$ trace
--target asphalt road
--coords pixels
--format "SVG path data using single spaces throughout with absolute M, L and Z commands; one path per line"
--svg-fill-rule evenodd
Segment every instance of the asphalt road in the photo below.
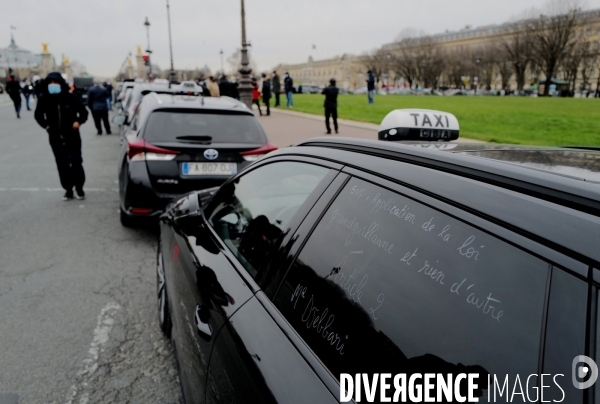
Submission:
M 170 342 L 162 336 L 157 322 L 155 265 L 156 229 L 136 230 L 124 228 L 119 223 L 116 161 L 119 148 L 119 136 L 97 136 L 91 118 L 82 128 L 84 166 L 87 177 L 87 200 L 65 202 L 46 133 L 35 123 L 32 112 L 22 110 L 22 119 L 16 120 L 12 105 L 0 104 L 0 403 L 179 403 L 181 399 L 175 360 Z

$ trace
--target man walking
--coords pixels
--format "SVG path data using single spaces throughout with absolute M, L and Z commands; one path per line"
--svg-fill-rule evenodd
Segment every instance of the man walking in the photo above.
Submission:
M 16 114 L 20 120 L 21 100 L 21 94 L 22 90 L 18 80 L 17 81 L 14 75 L 10 75 L 7 82 L 6 86 L 6 90 L 9 96 L 13 102 Z
M 329 121 L 331 115 L 332 118 L 336 135 L 338 133 L 337 112 L 337 101 L 339 90 L 336 86 L 336 81 L 333 77 L 330 81 L 330 85 L 322 90 L 322 92 L 325 96 L 324 106 L 325 110 L 325 121 L 327 130 L 326 134 L 331 134 L 331 129 Z
M 108 102 L 110 95 L 105 87 L 101 86 L 99 82 L 96 82 L 94 86 L 89 89 L 87 95 L 88 95 L 87 99 L 88 107 L 92 113 L 92 114 L 97 131 L 97 135 L 102 135 L 102 121 L 104 122 L 104 126 L 108 135 L 112 134 L 108 117 Z
M 25 98 L 26 107 L 28 111 L 31 111 L 30 104 L 30 97 L 33 92 L 33 87 L 31 83 L 27 81 L 26 81 L 24 85 L 21 89 L 22 93 Z
M 263 101 L 266 106 L 266 115 L 269 116 L 270 114 L 270 109 L 271 87 L 271 82 L 268 76 L 264 73 L 262 73 L 263 82 L 262 83 L 262 95 Z
M 111 111 L 112 110 L 113 98 L 113 87 L 109 82 L 105 82 L 104 85 L 104 89 L 105 87 L 109 94 L 108 103 L 108 107 Z
M 368 77 L 366 81 L 367 83 L 368 96 L 368 100 L 369 104 L 373 104 L 374 103 L 375 83 L 375 76 L 371 70 L 369 70 L 368 73 Z
M 272 92 L 274 93 L 275 97 L 275 107 L 279 107 L 280 105 L 280 99 L 281 81 L 279 76 L 276 71 L 273 71 L 272 82 Z
M 47 76 L 42 87 L 43 92 L 39 95 L 34 116 L 39 125 L 46 130 L 49 136 L 49 142 L 54 154 L 61 183 L 66 192 L 63 197 L 64 202 L 74 198 L 73 190 L 75 186 L 76 199 L 84 199 L 85 195 L 83 189 L 85 174 L 82 164 L 81 139 L 79 131 L 80 125 L 86 122 L 88 115 L 87 111 L 77 96 L 69 92 L 69 87 L 59 72 L 52 72 Z
M 286 106 L 289 108 L 293 108 L 293 100 L 292 96 L 293 92 L 293 80 L 290 76 L 288 72 L 286 72 L 284 78 L 284 87 L 286 94 L 287 102 Z

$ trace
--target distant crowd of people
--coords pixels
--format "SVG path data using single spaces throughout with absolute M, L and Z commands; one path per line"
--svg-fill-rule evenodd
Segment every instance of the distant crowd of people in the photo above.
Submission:
M 22 94 L 25 99 L 26 109 L 30 112 L 30 99 L 32 96 L 35 100 L 42 91 L 41 86 L 41 79 L 31 80 L 25 79 L 22 83 L 12 75 L 10 75 L 6 84 L 6 91 L 13 102 L 17 118 L 20 118 L 20 114 L 22 106 Z

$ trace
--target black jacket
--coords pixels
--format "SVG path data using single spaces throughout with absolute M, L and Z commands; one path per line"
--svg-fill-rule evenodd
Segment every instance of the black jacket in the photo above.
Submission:
M 6 87 L 6 91 L 9 95 L 12 100 L 20 100 L 21 97 L 20 94 L 22 90 L 19 82 L 15 79 L 12 80 L 7 82 Z
M 59 73 L 50 73 L 42 86 L 43 91 L 38 100 L 34 116 L 39 125 L 45 129 L 49 126 L 48 132 L 50 136 L 50 142 L 59 138 L 68 139 L 70 134 L 78 134 L 78 130 L 72 128 L 73 122 L 85 123 L 88 117 L 88 112 L 77 96 L 69 92 L 69 87 Z M 54 95 L 49 94 L 47 91 L 48 78 L 51 78 L 61 84 L 61 93 Z
M 89 89 L 87 93 L 88 97 L 87 100 L 87 104 L 90 109 L 94 111 L 103 111 L 108 110 L 108 101 L 111 97 L 107 89 L 99 85 L 95 85 Z
M 330 85 L 322 90 L 322 94 L 326 95 L 325 96 L 324 107 L 326 108 L 330 107 L 335 108 L 337 107 L 337 98 L 339 93 L 339 89 L 335 86 L 334 85 Z
M 288 77 L 284 79 L 284 87 L 286 92 L 293 92 L 293 80 L 292 78 L 288 76 Z
M 264 80 L 263 78 L 262 89 L 262 96 L 263 100 L 269 100 L 271 97 L 272 92 L 271 91 L 271 81 L 265 78 Z

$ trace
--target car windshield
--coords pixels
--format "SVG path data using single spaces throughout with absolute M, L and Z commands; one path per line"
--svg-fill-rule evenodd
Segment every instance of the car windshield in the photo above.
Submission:
M 175 141 L 213 143 L 229 143 L 264 144 L 267 140 L 264 131 L 257 118 L 248 114 L 234 114 L 222 111 L 205 111 L 193 110 L 184 112 L 178 111 L 163 111 L 155 111 L 150 117 L 143 136 L 149 142 Z

